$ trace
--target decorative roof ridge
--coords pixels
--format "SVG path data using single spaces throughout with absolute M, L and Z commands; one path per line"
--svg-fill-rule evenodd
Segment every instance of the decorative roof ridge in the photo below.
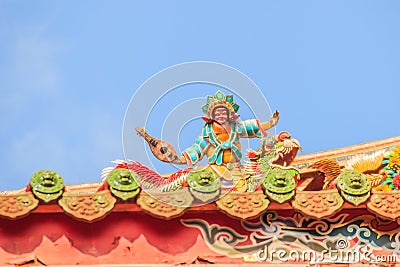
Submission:
M 26 192 L 26 190 L 24 187 L 23 189 L 9 190 L 4 191 L 0 191 L 0 196 L 18 195 L 19 194 Z
M 313 162 L 324 159 L 338 159 L 344 156 L 353 156 L 358 154 L 362 154 L 371 153 L 381 150 L 388 150 L 393 147 L 400 144 L 400 136 L 397 136 L 389 138 L 374 141 L 366 142 L 354 145 L 347 146 L 319 152 L 315 152 L 296 156 L 294 160 L 291 165 L 301 169 L 303 164 L 307 165 Z
M 155 175 L 150 169 L 134 162 L 119 162 L 103 181 L 79 184 L 65 185 L 61 176 L 54 171 L 44 170 L 34 173 L 29 184 L 23 189 L 0 192 L 0 218 L 17 219 L 33 213 L 65 213 L 79 220 L 90 222 L 100 220 L 112 212 L 146 212 L 156 217 L 168 220 L 179 217 L 186 212 L 220 211 L 238 219 L 246 219 L 256 217 L 266 210 L 289 210 L 294 209 L 311 217 L 318 218 L 326 218 L 343 209 L 367 209 L 381 217 L 400 222 L 400 212 L 390 213 L 390 210 L 400 210 L 400 136 L 302 156 L 289 165 L 278 165 L 280 159 L 286 164 L 285 158 L 269 158 L 269 154 L 254 161 L 244 164 L 250 178 L 261 179 L 261 184 L 255 184 L 251 190 L 242 192 L 221 187 L 219 179 L 195 170 L 183 170 L 171 175 L 167 181 L 177 186 L 168 191 L 155 190 L 158 188 L 147 187 L 148 174 Z M 288 151 L 288 139 L 276 145 L 277 152 L 293 157 Z M 198 183 L 204 178 L 206 185 Z M 381 208 L 380 203 L 387 203 Z M 206 201 L 212 201 L 205 205 Z
M 296 156 L 294 160 L 291 165 L 292 166 L 298 167 L 304 163 L 311 163 L 320 160 L 330 158 L 337 158 L 344 155 L 354 155 L 363 153 L 374 152 L 381 149 L 389 149 L 399 144 L 400 144 L 400 136 L 396 136 L 394 137 L 352 145 L 319 152 L 315 152 Z M 86 182 L 88 183 L 70 184 L 65 184 L 66 191 L 83 191 L 88 190 L 88 193 L 93 191 L 99 190 L 103 186 L 103 182 Z M 27 191 L 24 187 L 23 189 L 8 190 L 0 191 L 0 195 L 12 195 Z
M 90 183 L 72 184 L 65 185 L 65 191 L 67 192 L 71 192 L 88 193 L 88 194 L 97 192 L 98 191 L 103 187 L 104 183 L 102 182 L 88 182 Z

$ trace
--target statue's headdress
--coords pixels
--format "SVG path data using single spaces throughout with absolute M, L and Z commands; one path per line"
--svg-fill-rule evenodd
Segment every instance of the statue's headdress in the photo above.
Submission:
M 233 99 L 233 95 L 226 95 L 220 91 L 218 90 L 215 95 L 211 96 L 207 96 L 207 102 L 202 108 L 203 112 L 206 114 L 209 119 L 211 119 L 213 114 L 213 110 L 216 108 L 222 107 L 226 107 L 229 111 L 230 115 L 229 117 L 231 118 L 235 118 L 237 116 L 236 113 L 239 109 L 239 105 L 234 102 Z

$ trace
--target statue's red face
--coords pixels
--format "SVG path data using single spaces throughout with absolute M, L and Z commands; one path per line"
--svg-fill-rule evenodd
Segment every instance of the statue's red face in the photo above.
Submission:
M 226 123 L 228 121 L 228 117 L 229 113 L 227 109 L 227 108 L 222 107 L 220 108 L 216 108 L 213 113 L 213 119 L 218 122 L 218 123 L 222 125 Z

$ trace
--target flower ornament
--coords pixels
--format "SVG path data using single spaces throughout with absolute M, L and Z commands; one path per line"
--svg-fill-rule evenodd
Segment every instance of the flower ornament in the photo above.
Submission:
M 399 190 L 400 188 L 400 173 L 398 173 L 393 179 L 393 184 L 395 189 Z
M 380 184 L 383 186 L 385 185 L 393 190 L 400 190 L 400 146 L 396 146 L 391 152 L 389 155 L 385 156 L 384 161 L 383 159 L 382 164 L 386 166 L 383 169 L 380 173 L 382 175 L 387 178 Z

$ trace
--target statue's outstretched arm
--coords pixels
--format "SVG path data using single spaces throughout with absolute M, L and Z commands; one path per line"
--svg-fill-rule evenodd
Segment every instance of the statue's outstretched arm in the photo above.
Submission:
M 278 123 L 280 115 L 278 110 L 276 110 L 270 118 L 271 119 L 267 122 L 265 122 L 261 123 L 261 128 L 262 126 L 263 130 L 267 130 L 273 127 Z

